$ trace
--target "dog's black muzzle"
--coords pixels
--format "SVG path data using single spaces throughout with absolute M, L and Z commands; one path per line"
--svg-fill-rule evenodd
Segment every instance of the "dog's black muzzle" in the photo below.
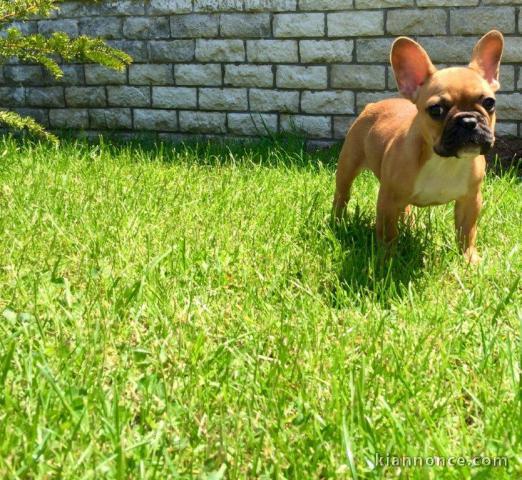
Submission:
M 459 151 L 467 147 L 478 146 L 481 154 L 486 154 L 492 148 L 495 138 L 486 118 L 477 112 L 460 112 L 449 119 L 444 129 L 440 142 L 434 147 L 435 153 L 443 157 L 458 157 Z

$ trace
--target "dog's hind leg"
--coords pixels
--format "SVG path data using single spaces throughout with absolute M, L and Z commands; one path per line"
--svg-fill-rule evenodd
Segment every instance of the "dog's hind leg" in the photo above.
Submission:
M 342 148 L 339 158 L 336 176 L 336 187 L 333 205 L 333 210 L 336 217 L 341 218 L 345 210 L 345 208 L 350 198 L 350 192 L 352 184 L 354 180 L 360 172 L 363 166 L 364 160 L 364 146 L 359 143 L 349 132 Z

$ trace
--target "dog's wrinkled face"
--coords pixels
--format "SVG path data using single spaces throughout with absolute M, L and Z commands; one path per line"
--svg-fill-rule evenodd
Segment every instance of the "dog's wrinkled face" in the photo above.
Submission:
M 435 153 L 443 157 L 456 157 L 465 153 L 485 154 L 494 145 L 495 110 L 495 93 L 500 86 L 498 81 L 500 64 L 503 48 L 503 37 L 500 32 L 491 31 L 479 40 L 474 49 L 471 62 L 467 67 L 454 67 L 437 71 L 424 49 L 416 42 L 403 36 L 394 42 L 391 54 L 391 62 L 400 92 L 405 97 L 415 103 L 419 112 L 417 118 L 424 136 L 433 147 Z
M 429 136 L 435 153 L 443 157 L 458 157 L 460 153 L 469 151 L 484 154 L 490 150 L 494 143 L 495 109 L 495 92 L 479 73 L 470 68 L 450 68 L 435 72 L 425 86 L 421 89 L 417 103 L 419 110 L 419 116 L 425 136 Z

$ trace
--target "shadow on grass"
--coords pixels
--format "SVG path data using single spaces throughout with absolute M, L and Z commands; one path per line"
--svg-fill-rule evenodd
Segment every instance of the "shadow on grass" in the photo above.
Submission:
M 487 175 L 498 177 L 508 177 L 513 176 L 518 182 L 522 181 L 522 157 L 516 157 L 511 158 L 507 158 L 495 157 L 487 162 Z
M 132 138 L 118 137 L 117 135 L 91 138 L 76 138 L 73 132 L 65 132 L 61 135 L 62 147 L 70 146 L 76 149 L 90 149 L 97 148 L 114 156 L 123 155 L 131 151 L 137 161 L 158 161 L 175 164 L 181 163 L 212 167 L 236 165 L 247 166 L 261 165 L 265 167 L 278 167 L 283 166 L 302 168 L 326 168 L 335 170 L 341 145 L 334 143 L 330 148 L 310 149 L 305 138 L 294 133 L 280 134 L 254 139 L 230 139 L 214 137 L 187 138 L 177 141 L 164 141 L 148 135 L 136 136 Z M 21 142 L 28 142 L 27 138 Z
M 142 144 L 142 148 L 146 148 L 153 154 L 161 151 L 164 161 L 178 161 L 183 158 L 199 165 L 209 166 L 250 165 L 259 165 L 278 168 L 282 166 L 302 168 L 320 168 L 325 167 L 335 170 L 340 149 L 338 145 L 319 150 L 309 150 L 305 139 L 296 135 L 288 134 L 243 141 L 231 140 L 225 142 L 205 139 L 201 140 L 188 140 L 181 143 L 171 143 L 146 145 Z
M 491 152 L 486 156 L 488 172 L 496 176 L 513 175 L 520 181 L 522 178 L 522 137 L 510 136 L 497 136 L 495 145 Z
M 429 228 L 421 230 L 405 225 L 401 225 L 398 240 L 392 251 L 387 253 L 377 242 L 374 216 L 368 213 L 362 213 L 357 206 L 355 213 L 350 215 L 339 224 L 334 224 L 330 226 L 343 251 L 342 260 L 338 272 L 339 285 L 352 297 L 369 297 L 383 305 L 387 305 L 391 299 L 400 298 L 407 294 L 409 285 L 416 282 L 416 288 L 424 275 L 427 256 L 432 242 Z M 335 301 L 337 294 L 333 292 Z

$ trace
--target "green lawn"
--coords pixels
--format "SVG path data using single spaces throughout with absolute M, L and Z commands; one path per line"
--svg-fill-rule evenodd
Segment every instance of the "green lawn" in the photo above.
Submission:
M 377 183 L 368 173 L 356 180 L 349 221 L 339 228 L 329 225 L 336 151 L 308 155 L 296 140 L 284 147 L 269 143 L 249 147 L 91 146 L 66 142 L 57 148 L 0 139 L 0 444 L 0 478 L 289 478 L 302 480 L 318 478 L 516 478 L 522 476 L 522 298 L 521 285 L 522 191 L 514 172 L 488 177 L 484 187 L 485 206 L 480 224 L 478 245 L 484 262 L 477 268 L 467 266 L 455 249 L 451 205 L 416 211 L 416 227 L 403 230 L 396 257 L 386 262 L 376 247 L 373 229 Z M 508 457 L 509 467 L 399 469 L 374 467 L 375 455 Z

